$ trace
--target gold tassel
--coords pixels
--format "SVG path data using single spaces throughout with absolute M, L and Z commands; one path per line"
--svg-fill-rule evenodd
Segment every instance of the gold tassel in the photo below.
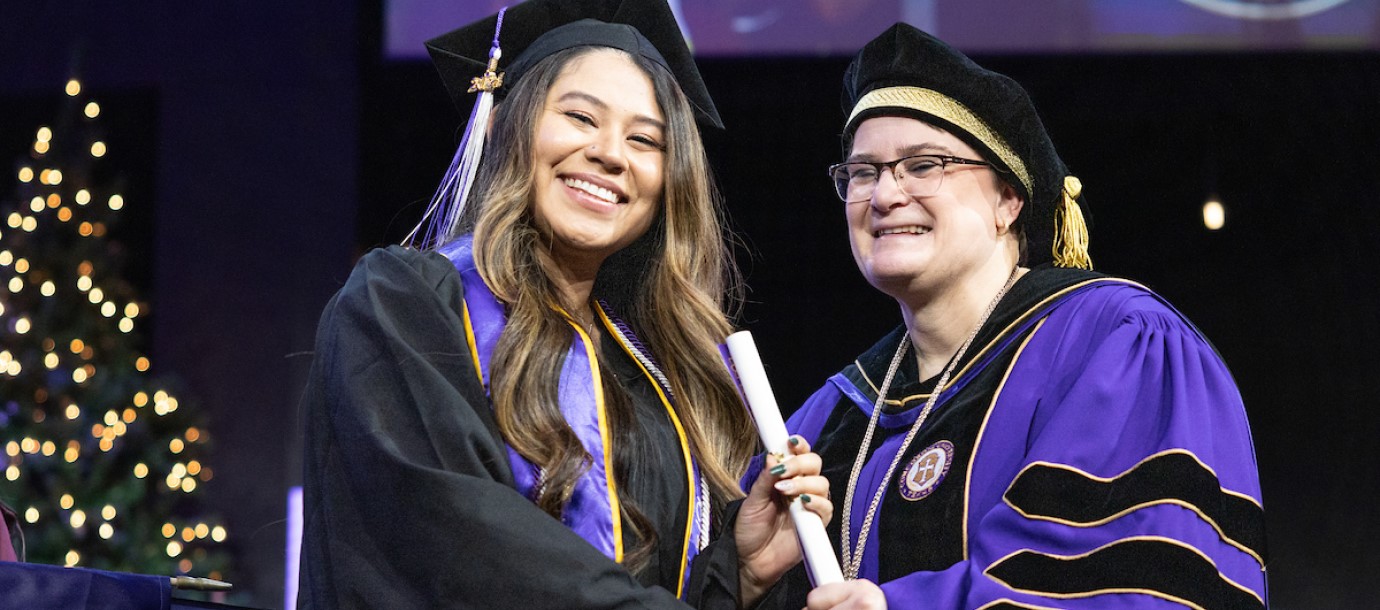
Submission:
M 1090 238 L 1081 209 L 1076 199 L 1081 193 L 1081 180 L 1069 174 L 1064 180 L 1062 205 L 1056 217 L 1055 236 L 1053 246 L 1054 266 L 1092 270 L 1092 262 L 1088 251 Z

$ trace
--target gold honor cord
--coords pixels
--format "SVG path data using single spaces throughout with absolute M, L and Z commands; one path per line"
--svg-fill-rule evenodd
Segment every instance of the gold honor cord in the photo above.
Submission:
M 695 521 L 697 498 L 694 468 L 688 438 L 681 423 L 661 385 L 637 356 L 625 337 L 608 316 L 601 305 L 596 302 L 595 307 L 602 323 L 618 340 L 619 345 L 628 354 L 651 383 L 666 411 L 677 433 L 686 469 L 688 492 L 688 510 L 676 593 L 678 598 L 682 598 L 693 529 Z M 708 536 L 707 522 L 700 533 L 701 540 Z M 708 511 L 707 501 L 704 510 Z

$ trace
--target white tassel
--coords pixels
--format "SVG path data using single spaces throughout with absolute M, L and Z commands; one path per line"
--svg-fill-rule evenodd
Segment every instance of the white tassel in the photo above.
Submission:
M 457 192 L 455 205 L 451 206 L 442 223 L 446 235 L 451 235 L 458 229 L 475 177 L 485 144 L 494 96 L 490 90 L 480 94 L 474 109 L 475 118 L 471 121 L 472 131 L 463 146 L 456 188 Z
M 470 92 L 479 92 L 460 145 L 419 223 L 402 242 L 412 248 L 419 232 L 422 236 L 420 247 L 437 247 L 444 240 L 454 236 L 459 229 L 482 155 L 494 102 L 494 90 L 502 85 L 504 74 L 497 72 L 497 65 L 502 54 L 498 42 L 498 33 L 507 7 L 499 12 L 493 47 L 490 52 L 487 69 L 483 75 L 472 79 Z
M 416 237 L 421 233 L 421 247 L 432 247 L 440 245 L 439 241 L 453 235 L 458 230 L 482 155 L 493 103 L 493 92 L 483 90 L 476 101 L 464 138 L 421 220 L 404 241 L 404 245 L 415 246 Z

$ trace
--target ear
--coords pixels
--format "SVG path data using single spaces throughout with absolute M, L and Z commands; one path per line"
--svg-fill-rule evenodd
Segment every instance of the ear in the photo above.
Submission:
M 1001 184 L 1000 197 L 996 204 L 994 216 L 998 234 L 1005 234 L 1016 221 L 1022 211 L 1025 202 L 1018 192 L 1011 186 L 1003 181 Z

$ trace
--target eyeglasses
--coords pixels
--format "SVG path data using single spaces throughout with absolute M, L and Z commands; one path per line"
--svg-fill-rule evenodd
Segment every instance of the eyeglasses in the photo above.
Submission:
M 909 156 L 883 163 L 854 161 L 836 164 L 829 167 L 828 172 L 834 183 L 836 193 L 845 203 L 871 200 L 884 168 L 891 168 L 894 179 L 903 191 L 914 197 L 924 197 L 932 195 L 940 189 L 948 164 L 955 164 L 991 167 L 995 171 L 1000 171 L 989 162 L 944 155 L 927 155 Z

